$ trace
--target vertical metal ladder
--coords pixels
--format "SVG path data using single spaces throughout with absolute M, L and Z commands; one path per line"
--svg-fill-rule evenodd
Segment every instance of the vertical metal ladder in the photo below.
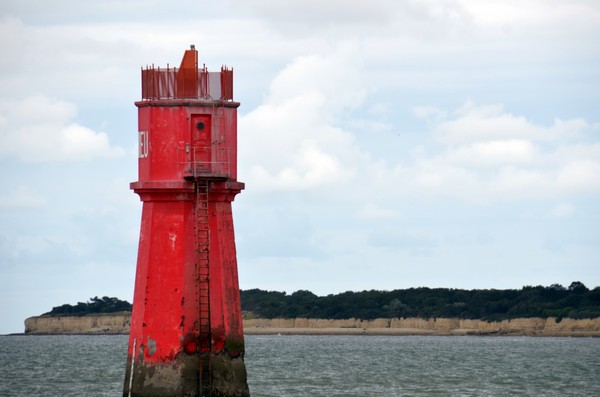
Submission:
M 212 387 L 211 358 L 211 334 L 210 311 L 210 295 L 209 246 L 210 240 L 208 198 L 210 182 L 206 180 L 196 179 L 195 186 L 196 201 L 195 206 L 196 227 L 197 239 L 197 255 L 196 272 L 198 295 L 199 322 L 198 326 L 199 338 L 199 360 L 198 379 L 199 385 L 198 389 L 200 397 L 209 397 Z

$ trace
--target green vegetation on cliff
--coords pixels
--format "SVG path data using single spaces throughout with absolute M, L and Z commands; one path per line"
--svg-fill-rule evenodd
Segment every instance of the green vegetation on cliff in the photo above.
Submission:
M 241 291 L 242 310 L 261 318 L 306 318 L 339 319 L 355 318 L 362 319 L 419 317 L 424 318 L 448 318 L 481 319 L 491 321 L 498 321 L 506 319 L 538 317 L 577 318 L 591 318 L 600 317 L 600 286 L 590 290 L 581 282 L 574 282 L 567 288 L 555 283 L 549 287 L 537 286 L 526 286 L 519 290 L 469 290 L 423 287 L 389 291 L 376 291 L 348 292 L 320 297 L 309 291 L 300 290 L 288 295 L 284 292 L 266 291 L 256 289 Z
M 87 302 L 79 302 L 75 305 L 66 304 L 55 307 L 49 312 L 42 314 L 45 316 L 81 316 L 89 314 L 98 314 L 113 313 L 127 311 L 131 311 L 132 306 L 129 302 L 117 299 L 119 298 L 105 296 L 101 298 L 96 297 L 92 298 Z
M 300 290 L 289 295 L 285 292 L 269 291 L 254 289 L 241 291 L 242 310 L 261 318 L 290 318 L 345 319 L 352 318 L 368 320 L 378 318 L 406 318 L 410 317 L 480 319 L 491 321 L 498 321 L 515 318 L 548 317 L 581 319 L 600 317 L 600 286 L 590 290 L 582 282 L 573 282 L 568 288 L 555 284 L 547 287 L 539 286 L 526 286 L 519 290 L 469 290 L 425 287 L 386 291 L 371 290 L 318 296 L 309 291 Z M 129 302 L 104 296 L 103 298 L 93 297 L 87 303 L 79 302 L 75 305 L 66 304 L 54 308 L 44 316 L 76 316 L 131 311 L 131 306 Z

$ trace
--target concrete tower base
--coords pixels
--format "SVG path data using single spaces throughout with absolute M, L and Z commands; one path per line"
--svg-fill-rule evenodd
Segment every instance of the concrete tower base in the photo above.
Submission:
M 133 363 L 133 369 L 130 361 L 127 372 L 134 371 L 132 378 L 128 372 L 125 379 L 132 379 L 130 385 L 125 385 L 123 397 L 198 397 L 202 396 L 219 397 L 249 397 L 250 395 L 247 383 L 245 366 L 242 357 L 232 358 L 227 354 L 212 354 L 207 358 L 208 353 L 200 355 L 189 355 L 181 352 L 174 360 L 168 363 L 140 362 Z M 208 359 L 210 363 L 210 369 L 208 370 L 209 380 L 202 382 L 202 359 Z

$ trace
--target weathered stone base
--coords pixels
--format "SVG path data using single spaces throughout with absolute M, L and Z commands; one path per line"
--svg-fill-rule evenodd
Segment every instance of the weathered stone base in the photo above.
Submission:
M 249 397 L 250 393 L 247 383 L 247 375 L 244 362 L 242 357 L 232 358 L 225 353 L 210 356 L 210 365 L 203 369 L 202 360 L 209 357 L 180 353 L 172 362 L 151 362 L 137 361 L 132 364 L 132 359 L 128 358 L 123 397 L 198 397 L 202 396 L 219 397 Z

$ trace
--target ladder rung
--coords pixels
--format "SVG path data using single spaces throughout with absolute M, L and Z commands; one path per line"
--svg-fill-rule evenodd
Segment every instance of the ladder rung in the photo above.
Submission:
M 198 329 L 200 336 L 200 347 L 203 352 L 210 351 L 211 347 L 210 301 L 210 285 L 209 250 L 210 246 L 209 197 L 209 182 L 205 181 L 197 180 L 195 189 L 196 195 L 195 211 L 196 250 L 197 259 L 196 266 L 196 272 L 198 312 Z M 204 391 L 210 391 L 211 373 L 211 369 L 210 358 L 201 359 L 201 386 L 203 391 L 202 395 L 205 395 Z M 213 121 L 213 127 L 219 129 L 220 128 L 219 115 Z

